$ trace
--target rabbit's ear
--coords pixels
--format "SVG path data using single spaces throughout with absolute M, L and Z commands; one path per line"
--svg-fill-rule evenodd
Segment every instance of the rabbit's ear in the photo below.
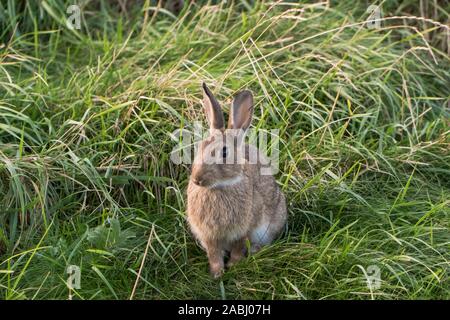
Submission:
M 223 113 L 219 104 L 212 93 L 206 85 L 205 83 L 202 84 L 203 92 L 203 102 L 206 115 L 211 129 L 224 129 L 224 118 Z
M 228 128 L 235 129 L 241 129 L 245 131 L 249 126 L 251 122 L 252 118 L 253 110 L 253 98 L 252 94 L 249 90 L 245 90 L 238 93 L 235 97 L 233 101 L 229 119 L 228 124 Z

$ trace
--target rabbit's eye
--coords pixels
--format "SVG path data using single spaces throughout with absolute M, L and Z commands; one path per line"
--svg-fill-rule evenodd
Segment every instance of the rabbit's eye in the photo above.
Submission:
M 225 158 L 227 157 L 227 153 L 228 151 L 226 147 L 224 146 L 222 150 L 222 157 Z

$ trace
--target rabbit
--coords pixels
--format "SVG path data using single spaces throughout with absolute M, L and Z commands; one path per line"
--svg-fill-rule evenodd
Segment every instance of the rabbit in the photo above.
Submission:
M 244 136 L 251 122 L 253 110 L 253 95 L 248 89 L 237 93 L 232 103 L 227 130 L 224 126 L 224 117 L 220 105 L 208 87 L 203 82 L 203 105 L 210 128 L 208 137 L 201 142 L 195 155 L 187 190 L 187 220 L 193 234 L 207 253 L 211 275 L 218 279 L 225 271 L 224 261 L 225 251 L 230 254 L 226 267 L 230 267 L 236 263 L 245 255 L 247 241 L 250 241 L 250 248 L 252 253 L 256 252 L 263 246 L 271 243 L 281 232 L 286 224 L 287 217 L 286 200 L 272 175 L 261 175 L 262 163 L 268 163 L 256 146 L 245 143 Z M 221 157 L 223 161 L 210 161 Z M 258 161 L 248 161 L 255 158 Z

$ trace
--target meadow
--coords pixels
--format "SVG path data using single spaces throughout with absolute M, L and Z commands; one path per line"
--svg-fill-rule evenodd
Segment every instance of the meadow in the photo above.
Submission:
M 188 1 L 177 16 L 152 1 L 80 0 L 81 28 L 67 27 L 69 0 L 23 1 L 5 0 L 0 3 L 0 299 L 125 299 L 450 299 L 450 52 L 449 1 L 441 1 L 217 1 Z M 241 89 L 251 89 L 256 100 L 252 128 L 261 130 L 280 129 L 279 171 L 276 179 L 288 199 L 288 229 L 276 242 L 229 269 L 219 281 L 209 277 L 207 258 L 191 235 L 185 221 L 186 192 L 190 166 L 172 163 L 169 155 L 176 144 L 170 135 L 177 129 L 192 129 L 195 121 L 205 121 L 201 103 L 201 81 L 206 82 L 228 112 L 232 96 Z M 380 5 L 382 15 L 377 28 L 367 26 L 369 4 Z M 80 288 L 67 288 L 68 265 L 80 268 Z

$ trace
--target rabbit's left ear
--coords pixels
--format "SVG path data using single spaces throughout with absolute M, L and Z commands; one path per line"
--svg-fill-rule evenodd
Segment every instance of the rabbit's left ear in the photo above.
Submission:
M 253 109 L 253 95 L 249 90 L 245 90 L 238 93 L 235 97 L 233 101 L 228 123 L 228 128 L 233 129 L 241 129 L 245 131 L 250 125 L 252 119 Z

